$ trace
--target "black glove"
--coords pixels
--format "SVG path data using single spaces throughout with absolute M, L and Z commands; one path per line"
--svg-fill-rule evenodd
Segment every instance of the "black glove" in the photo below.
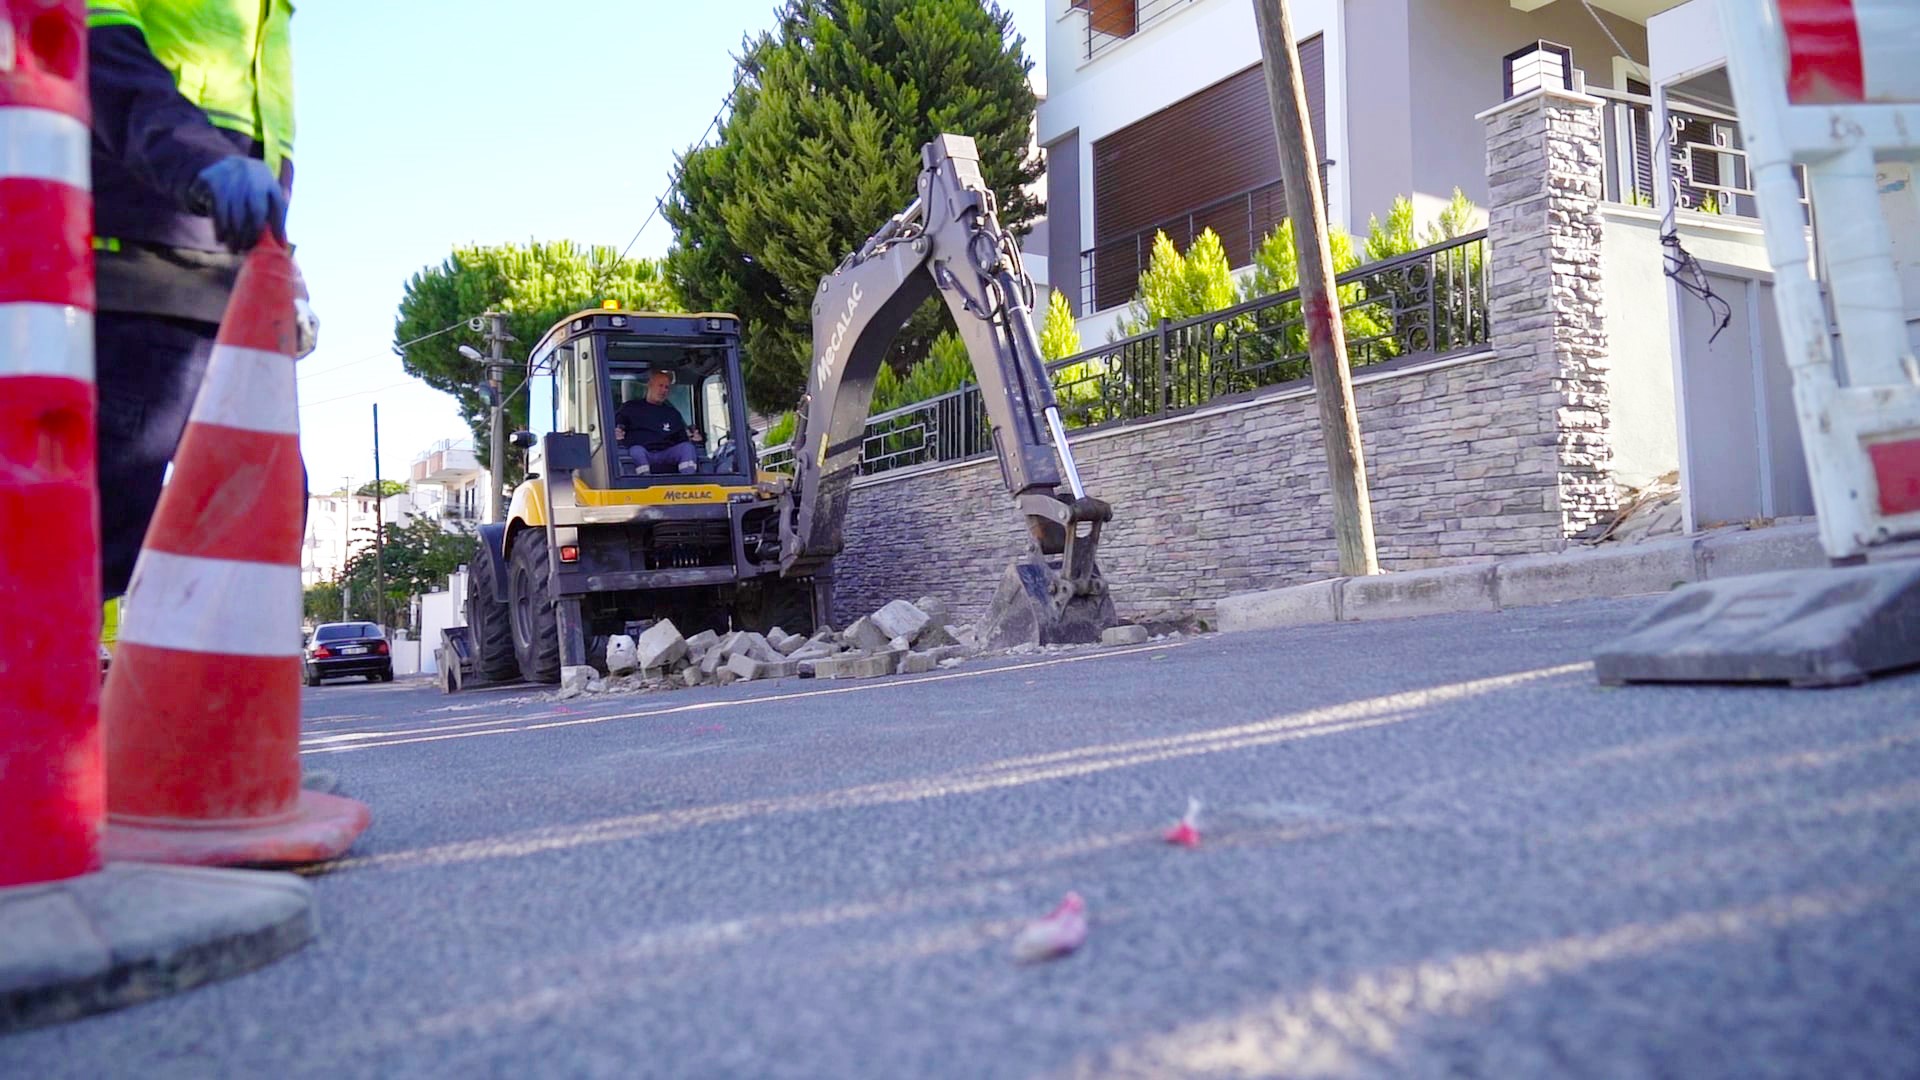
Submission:
M 191 208 L 213 217 L 217 238 L 233 252 L 250 250 L 259 240 L 262 230 L 270 227 L 278 240 L 285 242 L 286 195 L 278 180 L 264 161 L 237 155 L 225 158 L 202 171 L 196 178 L 190 191 Z

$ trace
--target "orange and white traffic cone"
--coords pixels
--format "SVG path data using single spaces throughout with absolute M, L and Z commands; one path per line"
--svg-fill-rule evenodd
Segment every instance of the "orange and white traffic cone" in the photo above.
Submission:
M 302 494 L 295 369 L 297 272 L 285 247 L 266 234 L 243 267 L 175 461 L 132 577 L 102 707 L 107 746 L 108 822 L 105 844 L 108 859 L 218 865 L 301 864 L 331 859 L 345 852 L 370 822 L 370 810 L 358 801 L 301 789 L 299 759 Z

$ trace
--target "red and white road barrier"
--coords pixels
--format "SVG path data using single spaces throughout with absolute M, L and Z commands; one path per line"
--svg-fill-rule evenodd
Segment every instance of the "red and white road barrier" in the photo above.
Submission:
M 1876 544 L 1920 536 L 1920 362 L 1916 364 L 1913 325 L 1920 325 L 1920 295 L 1906 295 L 1900 269 L 1920 260 L 1920 8 L 1916 0 L 1718 0 L 1732 83 L 1775 282 L 1776 305 L 1794 379 L 1794 396 L 1825 548 L 1833 559 L 1855 558 Z M 1821 248 L 1818 268 L 1807 243 L 1798 170 L 1803 168 Z M 1829 301 L 1845 348 L 1845 382 L 1841 382 L 1828 316 Z
M 185 434 L 131 580 L 104 703 L 109 781 L 108 853 L 111 858 L 201 864 L 288 864 L 321 861 L 343 853 L 370 821 L 367 806 L 351 800 L 301 790 L 298 752 L 301 674 L 301 552 L 303 511 L 295 368 L 297 272 L 285 247 L 266 235 L 243 267 Z
M 1913 52 L 1920 39 L 1920 5 L 1911 0 L 1779 0 L 1778 10 L 1787 47 L 1787 96 L 1795 104 L 1895 103 L 1920 101 L 1920 61 Z
M 84 12 L 82 0 L 0 0 L 0 258 L 0 658 L 0 755 L 0 887 L 72 878 L 100 868 L 104 785 L 98 706 L 99 571 L 92 345 L 93 282 Z

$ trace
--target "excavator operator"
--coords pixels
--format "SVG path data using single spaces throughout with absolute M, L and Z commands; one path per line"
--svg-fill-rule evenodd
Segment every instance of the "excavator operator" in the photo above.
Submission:
M 663 366 L 650 371 L 645 397 L 623 402 L 615 413 L 615 439 L 642 472 L 661 473 L 676 471 L 683 474 L 694 473 L 698 468 L 696 444 L 703 441 L 698 428 L 689 428 L 679 412 L 667 399 L 675 374 Z

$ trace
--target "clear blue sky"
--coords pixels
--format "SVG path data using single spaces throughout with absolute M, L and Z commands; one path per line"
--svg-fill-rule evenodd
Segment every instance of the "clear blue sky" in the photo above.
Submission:
M 454 244 L 563 239 L 624 246 L 666 185 L 674 154 L 700 136 L 731 85 L 732 59 L 744 35 L 771 26 L 774 0 L 707 0 L 686 4 L 599 0 L 384 2 L 331 0 L 300 6 L 294 22 L 298 121 L 296 188 L 289 228 L 322 325 L 321 347 L 301 363 L 303 445 L 316 491 L 372 478 L 371 405 L 380 403 L 382 475 L 403 479 L 414 456 L 435 440 L 467 434 L 450 398 L 408 378 L 390 349 L 395 311 L 408 276 L 445 258 Z M 1037 67 L 1044 53 L 1041 17 L 1049 0 L 1003 0 Z M 672 232 L 656 219 L 634 247 L 634 254 L 657 256 L 669 247 Z M 618 121 L 619 137 L 605 144 L 608 120 Z M 603 144 L 588 147 L 589 121 Z

